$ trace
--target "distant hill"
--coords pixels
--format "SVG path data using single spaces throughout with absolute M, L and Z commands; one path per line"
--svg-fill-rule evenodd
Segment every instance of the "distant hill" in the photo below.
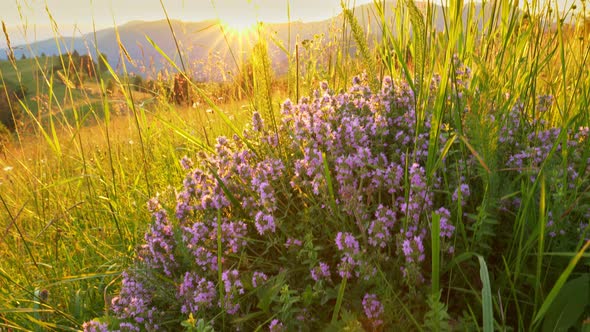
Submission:
M 168 67 L 166 61 L 147 40 L 146 35 L 180 66 L 177 49 L 167 21 L 162 20 L 149 22 L 135 21 L 113 28 L 102 30 L 76 38 L 61 38 L 58 45 L 54 39 L 32 43 L 26 47 L 14 48 L 15 57 L 20 58 L 23 54 L 27 57 L 44 54 L 55 55 L 75 50 L 82 54 L 91 54 L 96 60 L 96 49 L 105 54 L 110 64 L 119 71 L 122 65 L 117 35 L 134 64 L 126 63 L 127 71 L 152 77 L 162 69 Z M 173 20 L 171 24 L 186 64 L 197 79 L 209 80 L 222 78 L 227 72 L 233 70 L 240 57 L 248 54 L 257 37 L 255 33 L 240 39 L 228 33 L 225 36 L 218 21 L 185 22 Z M 343 25 L 343 15 L 341 14 L 331 19 L 315 22 L 296 22 L 276 24 L 265 24 L 264 28 L 270 38 L 269 51 L 275 71 L 281 73 L 286 71 L 287 56 L 273 40 L 282 42 L 284 47 L 293 51 L 296 41 L 313 40 L 315 36 L 329 36 Z M 381 33 L 376 9 L 372 3 L 354 8 L 354 13 L 361 26 L 370 28 L 368 35 L 371 40 L 380 38 Z M 393 11 L 394 1 L 387 1 L 385 5 L 386 19 L 395 34 Z M 440 31 L 444 30 L 443 9 L 436 5 L 434 26 Z M 0 51 L 0 59 L 6 59 L 6 49 Z M 481 11 L 481 5 L 475 7 L 476 14 Z

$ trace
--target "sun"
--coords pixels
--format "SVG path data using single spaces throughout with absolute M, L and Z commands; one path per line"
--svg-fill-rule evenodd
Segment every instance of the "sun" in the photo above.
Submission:
M 254 30 L 258 22 L 255 18 L 245 16 L 243 17 L 222 18 L 221 21 L 222 26 L 226 29 L 228 33 L 233 34 L 243 35 L 248 34 Z

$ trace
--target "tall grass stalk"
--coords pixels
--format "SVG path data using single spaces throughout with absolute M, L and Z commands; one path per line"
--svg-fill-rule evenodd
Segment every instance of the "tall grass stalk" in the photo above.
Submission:
M 431 283 L 431 294 L 439 294 L 440 288 L 440 228 L 440 215 L 434 213 L 432 214 L 431 231 L 431 253 L 432 261 L 431 266 L 432 270 Z
M 537 255 L 536 274 L 535 279 L 537 284 L 535 286 L 535 308 L 538 308 L 538 303 L 542 289 L 541 288 L 542 277 L 541 273 L 543 261 L 544 253 L 545 238 L 546 214 L 546 184 L 544 174 L 542 174 L 540 180 L 540 196 L 539 201 L 538 242 Z
M 373 91 L 377 91 L 379 88 L 375 61 L 369 49 L 368 42 L 364 32 L 363 27 L 361 27 L 352 10 L 346 8 L 346 7 L 342 1 L 343 11 L 344 15 L 350 27 L 351 33 L 359 49 L 360 54 L 364 63 L 366 70 L 367 68 L 368 79 L 370 83 L 370 86 Z
M 140 115 L 145 118 L 142 108 L 138 110 L 134 98 L 129 82 L 123 82 L 110 65 L 106 63 L 108 69 L 112 76 L 117 82 L 122 89 L 126 104 L 132 111 L 133 116 L 138 135 L 138 137 L 142 155 L 144 179 L 147 186 L 148 196 L 153 194 L 147 169 L 149 162 L 147 158 L 146 146 L 144 140 L 144 136 L 139 119 Z M 119 33 L 117 28 L 115 28 L 115 33 L 120 50 L 120 57 L 119 57 L 125 76 L 128 73 L 125 59 L 132 63 L 133 62 L 121 41 Z M 138 114 L 140 110 L 142 114 Z

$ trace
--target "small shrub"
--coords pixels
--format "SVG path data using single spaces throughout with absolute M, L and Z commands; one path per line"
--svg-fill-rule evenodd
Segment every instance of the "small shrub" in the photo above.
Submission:
M 11 138 L 11 134 L 12 135 L 10 131 L 5 125 L 0 122 L 0 154 L 5 154 L 6 149 L 6 145 L 10 142 Z
M 362 325 L 366 330 L 386 330 L 394 325 L 394 304 L 389 295 L 402 289 L 424 309 L 428 298 L 430 311 L 414 314 L 425 317 L 426 326 L 448 327 L 453 309 L 438 301 L 440 294 L 428 294 L 431 216 L 438 213 L 442 255 L 451 255 L 458 249 L 463 252 L 486 233 L 499 255 L 510 251 L 514 238 L 494 236 L 469 219 L 478 212 L 471 188 L 481 185 L 481 178 L 465 178 L 464 170 L 478 166 L 475 154 L 462 154 L 459 140 L 451 141 L 439 168 L 429 175 L 426 170 L 431 128 L 429 107 L 422 127 L 417 125 L 414 95 L 406 82 L 384 78 L 381 91 L 372 92 L 362 77 L 355 77 L 350 91 L 333 94 L 324 81 L 312 98 L 304 97 L 296 104 L 288 100 L 282 106 L 282 120 L 275 132 L 256 111 L 250 125 L 241 136 L 218 138 L 213 152 L 181 160 L 187 173 L 181 188 L 171 198 L 161 194 L 148 202 L 153 219 L 134 265 L 124 272 L 120 293 L 112 301 L 112 315 L 86 324 L 88 331 L 104 326 L 124 330 L 176 330 L 183 326 L 193 328 L 197 321 L 202 328 L 252 330 L 262 327 L 271 331 L 335 329 Z M 512 121 L 514 113 L 491 120 L 501 132 L 498 151 L 506 155 L 502 167 L 511 167 L 506 177 L 502 195 L 510 193 L 515 183 L 535 181 L 529 172 L 544 163 L 548 165 L 571 163 L 572 172 L 556 174 L 559 179 L 547 184 L 558 193 L 564 183 L 573 183 L 574 190 L 587 182 L 587 128 L 561 136 L 553 131 L 531 131 L 527 126 L 534 120 Z M 514 224 L 519 206 L 497 208 L 510 210 L 502 222 Z M 568 224 L 570 233 L 587 234 L 589 226 Z M 444 148 L 452 133 L 443 131 L 437 139 Z M 565 161 L 559 148 L 567 145 L 573 154 Z M 453 83 L 455 90 L 466 89 L 470 82 L 467 78 L 460 83 Z M 527 145 L 520 145 L 514 135 L 524 131 Z M 566 195 L 561 197 L 567 207 L 574 201 Z M 550 235 L 558 229 L 548 223 L 546 232 Z M 432 91 L 439 89 L 437 77 L 431 84 Z M 455 227 L 463 227 L 461 236 L 456 236 Z M 571 218 L 583 212 L 575 210 Z M 575 219 L 561 219 L 562 224 Z
M 360 78 L 355 78 L 350 92 L 332 95 L 324 82 L 313 98 L 303 98 L 298 105 L 286 100 L 282 108 L 282 124 L 278 132 L 269 129 L 258 113 L 254 113 L 252 126 L 244 132 L 244 137 L 218 138 L 214 153 L 200 156 L 195 160 L 183 159 L 182 164 L 187 171 L 183 186 L 176 194 L 176 208 L 171 212 L 162 196 L 152 199 L 148 205 L 154 217 L 135 265 L 124 273 L 121 292 L 113 301 L 114 326 L 131 329 L 175 329 L 191 315 L 219 328 L 226 324 L 249 330 L 266 324 L 272 329 L 310 329 L 326 327 L 332 313 L 321 309 L 343 299 L 345 307 L 354 306 L 364 307 L 368 315 L 364 320 L 371 327 L 383 326 L 385 320 L 382 302 L 369 290 L 380 287 L 378 271 L 382 271 L 409 286 L 419 285 L 423 279 L 426 255 L 425 240 L 429 235 L 428 216 L 435 211 L 447 216 L 449 211 L 436 204 L 424 170 L 428 138 L 428 124 L 422 133 L 414 132 L 415 115 L 413 95 L 407 84 L 386 78 L 382 90 L 373 94 Z M 445 217 L 443 241 L 453 235 L 453 229 Z M 360 296 L 336 295 L 346 287 Z
M 19 104 L 19 100 L 25 97 L 26 93 L 26 89 L 0 85 L 0 123 L 10 130 L 14 130 L 16 127 L 18 122 L 22 117 L 22 113 L 21 108 Z M 14 122 L 16 118 L 17 123 Z

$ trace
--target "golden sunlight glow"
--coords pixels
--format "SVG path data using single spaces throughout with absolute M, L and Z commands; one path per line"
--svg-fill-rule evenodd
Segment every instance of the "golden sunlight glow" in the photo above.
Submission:
M 239 35 L 247 34 L 251 32 L 256 28 L 257 22 L 255 18 L 247 17 L 242 17 L 238 18 L 223 18 L 221 21 L 225 30 L 227 28 L 227 32 L 231 34 L 241 34 Z

